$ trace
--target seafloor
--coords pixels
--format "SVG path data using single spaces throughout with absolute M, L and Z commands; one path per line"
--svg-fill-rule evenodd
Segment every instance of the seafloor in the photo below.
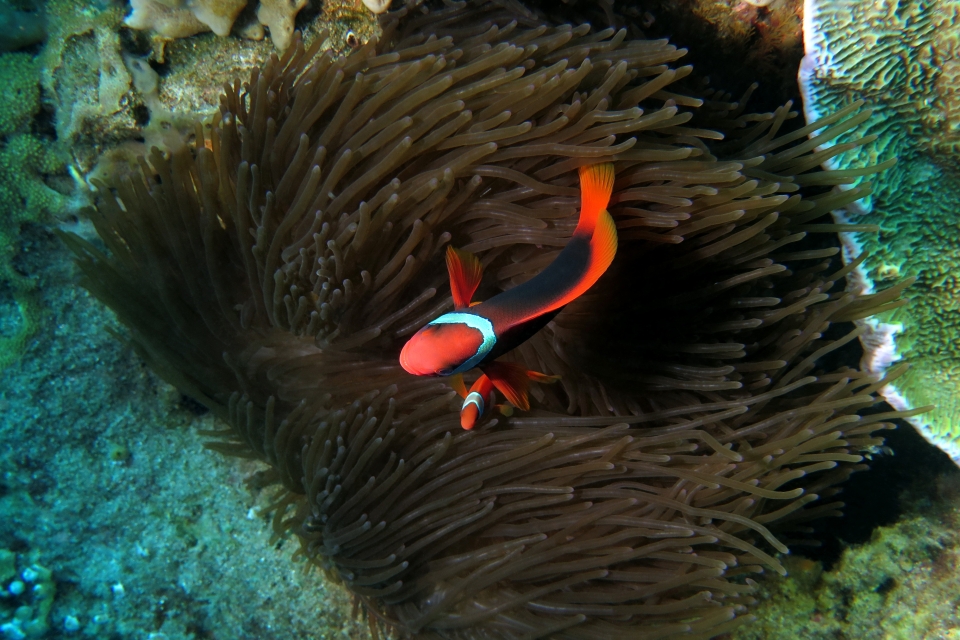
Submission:
M 10 201 L 0 207 L 1 266 L 0 283 L 0 421 L 0 637 L 169 638 L 275 639 L 368 637 L 366 623 L 354 617 L 347 594 L 295 560 L 296 540 L 275 540 L 267 511 L 273 491 L 261 485 L 265 464 L 223 457 L 204 448 L 201 432 L 217 427 L 202 407 L 159 379 L 122 340 L 124 331 L 112 314 L 76 284 L 77 271 L 52 229 L 73 222 L 67 161 L 44 172 L 44 182 L 62 196 L 33 211 L 14 215 Z M 756 619 L 731 636 L 738 639 L 959 639 L 960 473 L 903 425 L 887 453 L 874 462 L 874 470 L 857 475 L 844 497 L 850 506 L 843 520 L 820 525 L 821 549 L 798 548 L 788 562 L 789 578 L 762 577 Z M 797 2 L 779 4 L 776 36 L 769 36 L 771 18 L 737 2 L 687 2 L 631 2 L 629 15 L 641 19 L 660 16 L 659 33 L 677 33 L 695 61 L 711 59 L 702 33 L 710 24 L 725 23 L 712 42 L 733 42 L 756 51 L 771 88 L 758 99 L 774 103 L 792 97 L 790 63 L 799 60 L 796 30 L 781 25 L 796 16 Z M 51 146 L 59 133 L 51 125 L 66 109 L 41 90 L 38 109 L 2 132 L 4 151 L 25 135 Z M 208 34 L 170 49 L 162 70 L 168 88 L 187 65 L 187 56 L 240 45 Z M 134 122 L 143 101 L 95 121 L 115 133 Z M 123 15 L 125 2 L 90 2 L 82 10 L 98 15 Z M 0 10 L 61 10 L 63 2 L 12 2 Z M 74 160 L 82 164 L 95 155 L 88 133 L 75 139 Z M 5 199 L 28 190 L 6 173 L 0 181 Z M 82 68 L 84 49 L 79 46 L 63 58 Z M 266 45 L 257 42 L 243 51 L 255 63 Z M 36 42 L 23 51 L 41 60 L 49 51 Z M 0 58 L 0 71 L 9 70 L 12 58 Z M 160 92 L 168 107 L 178 96 Z M 4 112 L 14 98 L 6 91 Z
M 0 539 L 5 550 L 16 554 L 15 576 L 9 554 L 0 555 L 0 572 L 6 592 L 0 603 L 0 637 L 17 638 L 17 631 L 9 626 L 19 607 L 32 607 L 31 620 L 48 608 L 49 638 L 65 634 L 94 638 L 364 638 L 366 629 L 352 618 L 346 593 L 291 560 L 297 542 L 273 539 L 269 518 L 260 511 L 271 501 L 271 489 L 261 490 L 257 481 L 265 466 L 258 462 L 227 459 L 204 448 L 198 432 L 216 426 L 202 408 L 159 379 L 111 331 L 122 331 L 112 314 L 76 285 L 73 263 L 47 229 L 29 230 L 30 256 L 24 264 L 36 280 L 42 316 L 21 357 L 0 375 L 0 441 L 5 442 L 0 459 Z M 48 604 L 33 591 L 42 580 L 25 581 L 22 574 L 33 566 L 35 572 L 52 571 Z M 11 584 L 19 579 L 26 587 L 21 595 L 10 594 Z

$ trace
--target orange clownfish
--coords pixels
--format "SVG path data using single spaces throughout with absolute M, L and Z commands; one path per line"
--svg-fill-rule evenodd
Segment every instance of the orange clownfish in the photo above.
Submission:
M 517 347 L 546 325 L 563 307 L 587 291 L 609 267 L 617 250 L 616 227 L 607 209 L 614 182 L 614 169 L 611 162 L 580 168 L 581 208 L 579 221 L 571 239 L 553 262 L 533 278 L 484 302 L 470 304 L 482 276 L 482 266 L 474 254 L 448 247 L 446 258 L 455 311 L 445 314 L 425 325 L 403 346 L 399 363 L 409 373 L 422 376 L 454 376 L 479 366 L 483 374 L 468 392 L 459 378 L 455 386 L 464 399 L 461 415 L 462 428 L 471 429 L 492 403 L 493 387 L 503 393 L 507 400 L 521 410 L 529 410 L 528 386 L 530 379 L 541 382 L 555 381 L 556 377 L 530 371 L 512 363 L 494 362 L 497 358 Z

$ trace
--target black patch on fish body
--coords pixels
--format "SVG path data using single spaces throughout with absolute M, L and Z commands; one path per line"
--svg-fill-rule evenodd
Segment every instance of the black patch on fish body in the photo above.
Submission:
M 588 272 L 591 259 L 590 238 L 574 235 L 553 262 L 531 279 L 484 302 L 466 311 L 489 319 L 493 324 L 497 342 L 494 347 L 481 363 L 489 362 L 514 349 L 538 332 L 562 310 L 562 306 L 550 311 L 546 310 L 569 293 Z

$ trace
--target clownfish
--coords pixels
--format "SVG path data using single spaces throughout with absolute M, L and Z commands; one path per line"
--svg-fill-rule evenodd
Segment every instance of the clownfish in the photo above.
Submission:
M 447 246 L 446 259 L 455 311 L 442 315 L 421 328 L 402 348 L 399 360 L 405 371 L 417 376 L 456 376 L 454 387 L 464 399 L 461 411 L 461 426 L 470 430 L 492 404 L 494 387 L 511 403 L 523 411 L 529 410 L 528 381 L 551 382 L 559 378 L 531 371 L 513 363 L 495 362 L 497 358 L 519 346 L 547 324 L 565 306 L 587 291 L 610 266 L 617 250 L 616 226 L 607 209 L 614 182 L 614 164 L 605 163 L 580 168 L 581 208 L 578 224 L 570 240 L 553 262 L 531 279 L 484 302 L 470 303 L 482 277 L 482 266 L 474 254 Z M 468 391 L 459 375 L 477 367 L 484 373 Z

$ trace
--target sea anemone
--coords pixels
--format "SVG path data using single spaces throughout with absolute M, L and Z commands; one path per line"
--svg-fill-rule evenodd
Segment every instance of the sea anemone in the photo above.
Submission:
M 665 41 L 628 41 L 623 30 L 592 32 L 589 26 L 522 26 L 503 9 L 453 5 L 425 16 L 389 15 L 382 40 L 343 58 L 299 44 L 225 90 L 219 113 L 182 148 L 152 151 L 139 172 L 101 183 L 93 218 L 108 253 L 68 235 L 89 288 L 130 328 L 130 341 L 157 372 L 214 411 L 226 424 L 210 447 L 269 461 L 285 491 L 276 508 L 276 529 L 298 534 L 304 556 L 351 589 L 375 623 L 418 637 L 709 637 L 735 625 L 751 601 L 749 572 L 783 569 L 774 554 L 787 549 L 769 528 L 836 511 L 836 502 L 810 508 L 879 444 L 886 413 L 860 417 L 884 382 L 847 367 L 815 372 L 818 360 L 856 336 L 829 333 L 830 322 L 855 319 L 896 302 L 899 289 L 864 298 L 838 290 L 849 269 L 832 264 L 838 249 L 803 247 L 804 233 L 837 230 L 816 220 L 866 191 L 867 187 L 800 198 L 799 189 L 834 184 L 850 177 L 815 170 L 827 153 L 814 148 L 858 123 L 853 108 L 777 138 L 790 107 L 769 116 L 744 116 L 740 106 L 690 97 L 677 89 L 691 68 L 669 66 L 684 53 Z M 396 360 L 405 337 L 450 307 L 442 250 L 448 243 L 478 253 L 489 275 L 480 296 L 513 286 L 549 263 L 576 225 L 579 165 L 614 161 L 617 178 L 611 210 L 620 232 L 620 252 L 608 275 L 511 356 L 530 368 L 562 376 L 560 384 L 537 387 L 533 411 L 461 430 L 455 393 L 443 381 L 406 375 Z M 729 141 L 696 123 L 700 119 L 736 133 Z

